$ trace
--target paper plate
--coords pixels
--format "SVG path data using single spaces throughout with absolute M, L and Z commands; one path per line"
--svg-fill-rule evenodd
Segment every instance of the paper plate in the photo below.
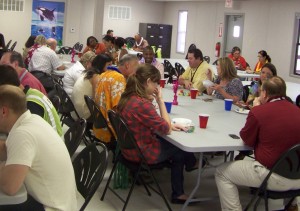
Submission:
M 215 84 L 211 81 L 209 80 L 204 80 L 203 82 L 203 86 L 207 88 L 214 85 Z
M 241 108 L 237 108 L 236 110 L 235 108 L 235 112 L 242 114 L 246 114 L 247 115 L 248 114 L 250 110 L 245 109 Z
M 192 124 L 192 120 L 184 118 L 175 118 L 171 120 L 173 121 L 172 122 L 173 124 L 177 123 L 183 125 L 188 126 Z

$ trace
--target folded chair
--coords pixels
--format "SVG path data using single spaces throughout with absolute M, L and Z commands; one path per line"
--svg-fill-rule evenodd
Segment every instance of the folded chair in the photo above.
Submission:
M 134 187 L 137 181 L 137 180 L 141 181 L 145 188 L 149 196 L 152 196 L 148 188 L 149 187 L 158 194 L 162 197 L 168 210 L 172 210 L 157 181 L 152 172 L 152 169 L 157 169 L 161 163 L 151 165 L 147 163 L 147 162 L 136 142 L 135 138 L 125 122 L 121 117 L 121 116 L 114 111 L 109 109 L 108 113 L 109 119 L 117 135 L 117 140 L 120 150 L 116 158 L 110 175 L 102 195 L 101 200 L 105 200 L 104 199 L 107 189 L 110 189 L 120 200 L 124 202 L 123 211 L 125 210 L 127 206 Z M 134 177 L 128 194 L 126 200 L 125 200 L 115 191 L 109 187 L 110 182 L 118 164 L 121 163 L 127 167 L 130 171 L 134 173 L 133 176 Z M 139 159 L 140 157 L 140 162 L 133 162 L 128 160 L 122 155 L 121 151 L 125 149 L 130 150 L 135 149 L 138 153 Z M 140 175 L 141 171 L 148 173 L 151 177 L 156 187 L 156 189 L 149 185 L 147 186 Z
M 275 173 L 283 177 L 290 179 L 300 179 L 300 144 L 297 144 L 288 150 L 279 158 L 275 164 L 270 170 L 270 171 L 262 183 L 259 188 L 252 188 L 252 192 L 255 192 L 252 198 L 244 210 L 245 211 L 250 210 L 251 205 L 255 202 L 254 210 L 256 210 L 261 198 L 263 198 L 265 202 L 265 211 L 269 211 L 268 204 L 268 198 L 275 199 L 282 199 L 289 198 L 290 200 L 286 206 L 286 210 L 290 206 L 295 197 L 300 196 L 300 189 L 291 190 L 285 191 L 272 191 L 267 189 L 268 181 L 272 173 Z
M 176 71 L 172 64 L 171 64 L 169 60 L 165 59 L 164 62 L 164 71 L 167 72 L 167 73 L 168 74 L 163 77 L 168 78 L 168 83 L 173 83 L 173 76 L 176 75 Z

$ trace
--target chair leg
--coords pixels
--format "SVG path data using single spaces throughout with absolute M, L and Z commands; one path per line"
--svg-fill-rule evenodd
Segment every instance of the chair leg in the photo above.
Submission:
M 113 175 L 118 163 L 116 160 L 111 171 L 110 175 L 106 184 L 105 188 L 101 197 L 101 201 L 103 201 L 108 188 Z
M 143 185 L 149 197 L 150 195 L 151 197 L 151 192 L 150 192 L 148 187 L 145 182 L 141 176 L 138 176 L 138 177 L 140 181 Z
M 138 177 L 139 177 L 139 174 L 142 166 L 140 165 L 138 169 L 138 170 L 134 176 L 134 179 L 131 186 L 128 194 L 124 205 L 122 211 L 126 211 L 125 210 L 127 206 L 131 195 L 136 182 Z
M 258 197 L 255 204 L 254 209 L 254 211 L 256 211 L 258 206 L 261 199 L 262 198 Z
M 169 211 L 173 211 L 172 210 L 168 202 L 168 201 L 165 196 L 157 181 L 152 172 L 149 168 L 148 170 L 154 182 L 158 189 L 158 191 L 160 195 L 163 199 Z
M 292 197 L 289 201 L 285 206 L 285 210 L 289 210 L 288 209 L 291 205 L 295 198 L 296 197 Z
M 265 211 L 268 211 L 269 210 L 268 205 L 268 198 L 264 197 L 265 207 Z

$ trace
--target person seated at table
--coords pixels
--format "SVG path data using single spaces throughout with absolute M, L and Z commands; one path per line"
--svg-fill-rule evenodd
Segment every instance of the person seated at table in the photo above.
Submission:
M 94 97 L 94 92 L 93 87 L 95 87 L 98 82 L 98 78 L 97 76 L 106 71 L 107 66 L 111 65 L 112 63 L 112 58 L 110 57 L 106 54 L 100 54 L 95 57 L 94 58 L 91 63 L 91 67 L 84 70 L 80 76 L 75 83 L 73 89 L 71 96 L 71 99 L 80 117 L 87 119 L 90 117 L 90 113 L 84 99 L 84 95 L 90 96 Z M 74 118 L 76 117 L 74 114 Z M 88 51 L 86 54 L 89 53 Z
M 102 42 L 104 43 L 106 51 L 105 49 L 105 53 L 112 57 L 113 56 L 114 48 L 113 49 L 114 45 L 115 38 L 111 36 L 107 35 L 102 38 Z
M 1 32 L 0 35 L 0 60 L 1 58 L 3 54 L 3 53 L 7 51 L 5 43 L 5 39 L 3 34 Z
M 243 85 L 240 79 L 238 78 L 236 70 L 232 60 L 231 59 L 227 57 L 222 57 L 224 58 L 219 58 L 217 62 L 217 70 L 218 76 L 216 80 L 214 85 L 207 88 L 207 93 L 210 95 L 214 94 L 216 98 L 221 99 L 232 99 L 234 103 L 235 103 L 241 100 L 243 95 Z M 213 74 L 212 71 L 209 71 L 207 75 L 211 81 L 213 81 L 212 76 L 213 78 Z
M 97 54 L 105 53 L 106 49 L 105 45 L 103 44 L 105 43 L 98 43 L 98 40 L 93 36 L 91 36 L 87 38 L 87 42 L 86 46 L 87 45 L 83 51 L 82 54 L 86 53 L 88 51 L 93 51 L 95 54 L 99 55 Z
M 275 76 L 263 82 L 260 97 L 261 106 L 257 106 L 250 110 L 245 125 L 240 131 L 240 135 L 245 144 L 254 148 L 255 160 L 242 160 L 225 163 L 216 168 L 215 177 L 220 199 L 222 210 L 234 210 L 241 211 L 242 207 L 240 203 L 237 186 L 238 185 L 253 187 L 259 187 L 266 176 L 275 163 L 282 155 L 286 151 L 293 146 L 300 143 L 300 135 L 299 131 L 300 119 L 300 109 L 296 106 L 286 100 L 286 84 L 282 78 Z M 268 190 L 283 191 L 300 188 L 300 180 L 288 179 L 273 173 L 268 182 Z
M 106 119 L 110 128 L 111 126 L 108 117 L 107 111 L 116 107 L 123 92 L 126 84 L 126 80 L 130 75 L 134 74 L 138 65 L 138 58 L 134 55 L 126 54 L 120 59 L 118 67 L 111 67 L 104 72 L 100 75 L 97 75 L 97 82 L 93 88 L 95 92 L 94 98 L 95 102 L 99 107 L 103 115 Z M 111 143 L 112 138 L 110 132 L 106 129 L 98 129 L 94 128 L 93 130 L 96 137 L 100 140 L 106 143 Z
M 20 82 L 18 75 L 16 71 L 12 66 L 8 65 L 0 65 L 0 85 L 11 85 L 19 87 L 25 93 L 27 102 L 27 106 L 31 113 L 41 116 L 44 120 L 48 122 L 57 133 L 61 136 L 62 134 L 62 127 L 61 125 L 59 116 L 55 108 L 47 96 L 46 96 L 38 90 L 30 88 L 28 85 L 24 87 Z
M 83 71 L 90 68 L 93 60 L 94 59 L 96 55 L 94 52 L 90 51 L 87 52 L 81 56 L 80 61 L 78 61 L 68 69 L 66 71 L 62 80 L 63 82 L 63 87 L 66 92 L 70 97 L 72 93 L 74 85 L 77 80 L 82 74 Z
M 138 33 L 134 36 L 135 42 L 135 43 L 133 47 L 133 50 L 142 52 L 145 47 L 149 45 L 147 40 L 146 40 Z
M 203 81 L 208 79 L 207 74 L 210 68 L 209 64 L 205 61 L 203 60 L 203 56 L 202 51 L 196 48 L 197 49 L 192 49 L 188 50 L 188 60 L 189 66 L 181 76 L 179 76 L 179 84 L 184 86 L 187 89 L 195 88 L 199 90 L 199 92 L 202 92 L 206 89 L 203 85 Z
M 115 52 L 113 54 L 114 64 L 118 64 L 120 59 L 126 54 L 128 54 L 128 52 L 125 45 L 126 41 L 124 38 L 120 37 L 116 38 L 114 42 L 114 46 Z
M 107 35 L 108 35 L 112 37 L 114 37 L 114 31 L 111 29 L 107 30 L 106 36 Z
M 17 72 L 20 82 L 24 87 L 27 85 L 31 88 L 36 89 L 43 93 L 43 94 L 47 96 L 47 93 L 45 89 L 39 80 L 35 77 L 29 72 L 25 69 L 25 65 L 21 54 L 15 51 L 9 51 L 4 54 L 0 61 L 0 64 L 6 64 L 12 66 Z
M 260 77 L 258 81 L 255 81 L 251 82 L 250 93 L 247 99 L 246 104 L 250 108 L 251 108 L 260 104 L 259 101 L 259 97 L 261 89 L 261 86 L 263 82 L 275 76 L 277 76 L 277 71 L 275 66 L 271 63 L 267 63 L 263 65 L 260 72 Z
M 172 130 L 178 131 L 182 130 L 186 131 L 187 129 L 179 125 L 175 125 L 171 124 L 170 118 L 167 112 L 162 95 L 161 88 L 159 87 L 160 75 L 159 70 L 152 65 L 146 64 L 139 66 L 135 74 L 130 76 L 127 81 L 126 87 L 117 106 L 117 110 L 126 122 L 143 154 L 148 164 L 154 164 L 169 160 L 171 161 L 172 203 L 183 204 L 188 197 L 188 196 L 184 194 L 183 185 L 183 171 L 184 165 L 187 172 L 197 168 L 197 162 L 193 153 L 183 151 L 171 143 L 155 135 L 155 132 L 165 135 L 170 134 Z M 122 153 L 126 159 L 136 162 L 140 159 L 135 151 L 136 150 L 122 150 Z M 159 107 L 160 115 L 157 112 L 155 107 L 152 103 L 152 99 L 156 101 Z
M 60 136 L 53 130 L 51 126 L 40 117 L 27 110 L 26 101 L 26 97 L 23 91 L 18 87 L 10 85 L 2 85 L 0 88 L 0 101 L 1 117 L 0 131 L 8 135 L 6 141 L 0 141 L 0 159 L 6 163 L 0 169 L 0 190 L 10 196 L 16 195 L 20 188 L 24 184 L 29 195 L 34 199 L 29 204 L 30 208 L 25 210 L 59 210 L 72 211 L 77 209 L 76 186 L 74 171 L 68 151 Z
M 261 70 L 263 65 L 267 63 L 271 63 L 271 59 L 270 57 L 265 50 L 262 50 L 258 52 L 258 61 L 255 66 L 253 70 L 249 69 L 245 70 L 249 73 L 254 73 L 259 74 Z
M 57 43 L 56 39 L 52 38 L 48 38 L 46 41 L 47 46 L 55 52 L 56 52 Z
M 146 63 L 146 64 L 150 64 L 154 66 L 160 71 L 161 77 L 162 78 L 164 78 L 164 65 L 156 60 L 155 55 L 155 54 L 152 47 L 150 46 L 146 46 L 143 51 L 142 59 L 138 62 L 141 64 Z
M 23 49 L 23 55 L 22 53 L 23 59 L 24 60 L 25 60 L 28 54 L 28 52 L 30 49 L 35 43 L 34 40 L 35 42 L 36 37 L 35 35 L 31 35 L 27 40 Z
M 29 71 L 41 71 L 50 74 L 55 70 L 65 70 L 66 68 L 62 63 L 62 62 L 58 57 L 54 50 L 51 49 L 47 47 L 45 37 L 42 35 L 38 35 L 40 36 L 37 36 L 36 40 L 41 40 L 40 44 L 36 44 L 32 47 L 28 53 L 28 56 L 31 57 L 28 67 Z
M 228 55 L 229 58 L 232 59 L 237 70 L 243 70 L 243 71 L 247 68 L 247 64 L 245 59 L 241 55 L 241 49 L 239 47 L 235 46 L 236 47 L 233 47 L 231 54 Z

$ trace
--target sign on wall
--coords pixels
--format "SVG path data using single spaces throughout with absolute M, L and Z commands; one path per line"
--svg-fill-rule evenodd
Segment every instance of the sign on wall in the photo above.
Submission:
M 64 19 L 64 15 L 65 3 L 63 2 L 51 2 L 45 1 L 33 0 L 32 9 L 31 35 L 43 35 L 47 38 L 54 38 L 59 42 L 61 42 L 63 37 Z

